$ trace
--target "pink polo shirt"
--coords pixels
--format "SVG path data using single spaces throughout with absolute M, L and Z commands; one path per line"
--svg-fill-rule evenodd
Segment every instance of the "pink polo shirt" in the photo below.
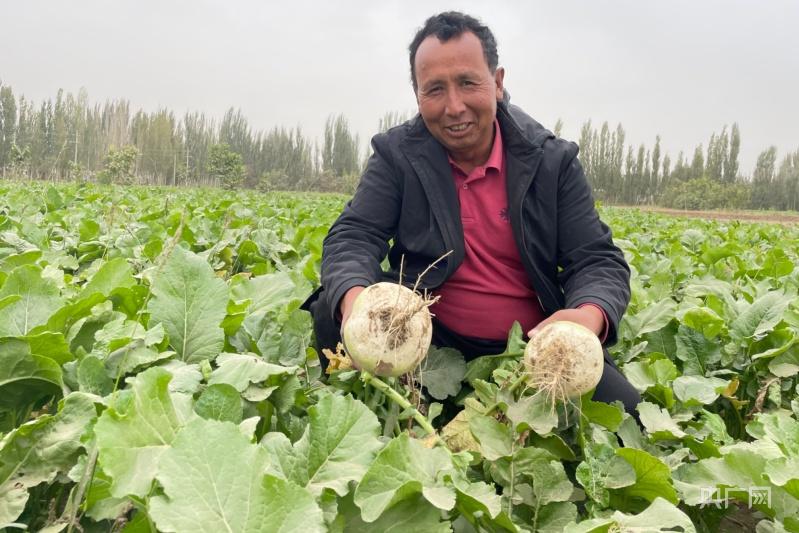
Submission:
M 494 127 L 495 135 L 492 150 L 485 164 L 472 170 L 468 175 L 450 158 L 453 176 L 460 203 L 460 210 L 464 233 L 465 256 L 457 271 L 434 293 L 442 298 L 430 309 L 441 323 L 458 334 L 485 339 L 505 340 L 514 321 L 519 321 L 525 333 L 545 317 L 521 260 L 511 228 L 507 201 L 505 158 L 499 124 L 495 121 Z

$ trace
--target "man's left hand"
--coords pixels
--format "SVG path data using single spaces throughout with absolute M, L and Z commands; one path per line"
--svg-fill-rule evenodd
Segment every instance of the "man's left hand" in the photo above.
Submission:
M 576 309 L 565 309 L 557 311 L 541 322 L 528 332 L 528 337 L 531 338 L 546 325 L 552 322 L 559 321 L 570 321 L 582 325 L 592 331 L 599 337 L 603 332 L 605 328 L 605 318 L 601 310 L 597 307 L 593 305 L 586 305 Z

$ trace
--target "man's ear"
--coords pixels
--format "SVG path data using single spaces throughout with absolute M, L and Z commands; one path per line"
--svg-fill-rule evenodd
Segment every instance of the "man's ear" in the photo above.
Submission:
M 495 71 L 494 75 L 494 79 L 496 87 L 496 101 L 502 101 L 504 97 L 504 74 L 505 72 L 503 67 L 498 67 Z

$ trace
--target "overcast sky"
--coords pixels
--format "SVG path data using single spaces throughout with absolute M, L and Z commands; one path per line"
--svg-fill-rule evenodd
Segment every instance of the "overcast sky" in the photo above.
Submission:
M 349 2 L 198 0 L 81 1 L 0 0 L 0 82 L 37 102 L 54 96 L 59 88 L 75 93 L 85 86 L 91 102 L 123 98 L 150 112 L 164 106 L 179 114 L 194 109 L 220 119 L 228 107 L 240 107 L 254 129 L 301 125 L 307 134 L 319 137 L 328 114 L 343 113 L 364 142 L 375 133 L 379 117 L 388 111 L 415 111 L 415 100 L 409 82 L 407 46 L 417 28 L 434 12 L 458 8 L 481 19 L 491 27 L 498 40 L 500 64 L 506 68 L 505 83 L 515 102 L 550 129 L 560 117 L 564 122 L 563 137 L 577 141 L 583 121 L 623 123 L 629 142 L 653 146 L 656 133 L 674 160 L 681 149 L 689 158 L 695 146 L 737 120 L 742 134 L 741 171 L 750 174 L 758 153 L 771 144 L 779 147 L 778 159 L 799 147 L 799 2 L 795 0 L 546 1 L 355 1 Z

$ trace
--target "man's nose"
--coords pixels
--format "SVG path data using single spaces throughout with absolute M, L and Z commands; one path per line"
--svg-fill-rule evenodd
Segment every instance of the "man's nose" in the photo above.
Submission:
M 447 92 L 446 108 L 445 109 L 446 114 L 452 116 L 460 116 L 465 110 L 465 104 L 457 88 L 450 88 Z

